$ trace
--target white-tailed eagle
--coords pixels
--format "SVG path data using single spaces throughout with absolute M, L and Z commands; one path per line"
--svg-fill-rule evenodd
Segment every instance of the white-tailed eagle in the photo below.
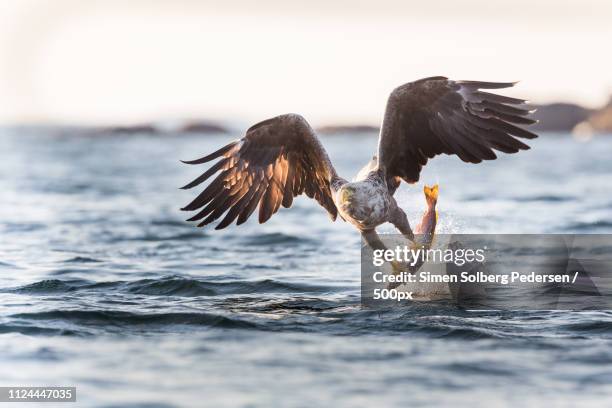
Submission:
M 499 95 L 482 90 L 508 88 L 515 84 L 473 81 L 455 81 L 440 76 L 423 79 L 400 86 L 390 94 L 380 132 L 377 156 L 362 169 L 354 182 L 349 182 L 338 175 L 327 154 L 312 128 L 301 115 L 285 114 L 261 122 L 248 129 L 245 136 L 200 159 L 184 162 L 190 164 L 202 164 L 218 159 L 207 171 L 183 188 L 192 188 L 215 176 L 203 191 L 182 210 L 198 212 L 187 221 L 199 221 L 198 226 L 205 226 L 222 217 L 215 229 L 223 229 L 236 220 L 238 225 L 243 224 L 258 207 L 259 223 L 266 222 L 281 207 L 291 207 L 294 197 L 304 193 L 318 202 L 334 221 L 338 215 L 358 228 L 368 244 L 375 248 L 383 247 L 374 228 L 385 222 L 390 222 L 407 238 L 413 240 L 414 235 L 406 216 L 393 197 L 402 180 L 408 183 L 417 183 L 422 168 L 428 160 L 439 154 L 457 155 L 463 162 L 475 163 L 496 158 L 496 152 L 513 153 L 530 148 L 518 138 L 531 139 L 538 136 L 520 126 L 536 123 L 527 116 L 532 112 L 526 108 L 524 100 Z M 433 235 L 436 221 L 435 209 L 438 189 L 425 187 L 428 208 L 415 232 Z

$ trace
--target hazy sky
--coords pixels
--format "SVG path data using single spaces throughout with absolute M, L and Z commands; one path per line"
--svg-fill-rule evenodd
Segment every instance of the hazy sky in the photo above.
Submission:
M 594 107 L 605 102 L 612 91 L 612 0 L 412 1 L 403 0 L 294 2 L 277 0 L 241 1 L 169 1 L 3 0 L 0 4 L 0 122 L 48 121 L 61 122 L 135 122 L 157 118 L 194 117 L 235 118 L 254 121 L 285 112 L 299 112 L 318 125 L 333 122 L 379 122 L 389 90 L 400 84 L 425 76 L 444 75 L 457 79 L 502 80 L 522 80 L 518 87 L 507 94 L 530 98 L 534 102 L 568 99 Z

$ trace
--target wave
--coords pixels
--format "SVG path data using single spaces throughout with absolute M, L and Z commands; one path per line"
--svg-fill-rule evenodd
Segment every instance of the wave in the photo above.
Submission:
M 3 223 L 4 232 L 8 233 L 17 232 L 33 232 L 45 229 L 48 227 L 44 224 L 40 223 L 15 222 L 14 222 Z
M 104 261 L 100 260 L 94 258 L 77 256 L 77 257 L 70 258 L 64 261 L 64 263 L 99 263 Z
M 338 290 L 337 286 L 316 285 L 294 282 L 285 282 L 272 279 L 265 279 L 254 281 L 246 280 L 224 281 L 216 281 L 202 280 L 177 276 L 171 276 L 158 279 L 144 279 L 133 281 L 94 282 L 80 279 L 66 280 L 53 279 L 41 281 L 7 290 L 8 292 L 30 294 L 66 293 L 87 290 L 106 290 L 113 289 L 119 292 L 126 292 L 134 294 L 161 296 L 182 296 L 187 297 L 244 294 L 275 293 L 323 293 L 334 292 Z
M 586 321 L 566 324 L 561 327 L 566 330 L 572 333 L 577 334 L 612 334 L 612 320 L 598 320 L 594 321 Z
M 566 202 L 573 201 L 577 198 L 567 195 L 536 195 L 534 196 L 522 196 L 512 198 L 516 201 L 523 202 L 546 202 L 550 203 L 559 202 Z
M 103 325 L 107 326 L 126 325 L 192 325 L 222 328 L 245 329 L 252 329 L 261 328 L 255 323 L 234 317 L 229 317 L 218 314 L 206 313 L 202 312 L 198 313 L 194 312 L 190 313 L 182 312 L 156 313 L 143 314 L 121 311 L 97 310 L 53 310 L 44 312 L 22 313 L 7 316 L 14 319 L 45 321 L 60 321 L 89 326 Z
M 151 225 L 159 226 L 178 227 L 184 228 L 185 227 L 189 225 L 186 221 L 171 219 L 155 219 L 150 222 Z
M 90 282 L 83 280 L 68 280 L 48 279 L 15 288 L 8 289 L 7 292 L 29 294 L 65 293 L 72 292 L 86 286 Z
M 503 365 L 490 364 L 489 362 L 481 363 L 483 362 L 474 361 L 476 362 L 456 362 L 448 364 L 442 364 L 436 367 L 438 369 L 449 372 L 454 372 L 461 375 L 472 375 L 491 376 L 514 377 L 520 374 L 512 367 L 508 368 Z
M 310 243 L 314 242 L 311 239 L 282 233 L 269 233 L 265 234 L 260 234 L 247 237 L 241 241 L 244 245 L 253 246 L 267 246 L 276 244 L 280 244 L 288 246 L 292 246 L 298 244 Z
M 220 282 L 216 281 L 208 281 L 179 277 L 168 277 L 161 279 L 147 279 L 126 283 L 127 290 L 131 293 L 153 295 L 190 296 L 207 296 L 241 294 L 253 294 L 274 292 L 289 293 L 321 293 L 338 289 L 336 287 L 289 282 L 284 282 L 271 279 L 266 279 L 255 281 L 250 281 L 244 280 Z
M 598 220 L 600 221 L 588 222 L 576 222 L 566 225 L 563 229 L 569 232 L 603 232 L 600 230 L 604 229 L 609 231 L 612 230 L 612 221 L 604 220 Z
M 194 231 L 189 231 L 173 234 L 166 234 L 146 233 L 146 234 L 133 237 L 109 237 L 108 242 L 135 241 L 155 242 L 162 241 L 181 241 L 186 240 L 201 239 L 206 237 L 206 234 L 201 231 L 194 228 Z
M 52 275 L 57 276 L 73 274 L 90 274 L 92 270 L 88 268 L 90 267 L 84 265 L 83 267 L 75 267 L 77 266 L 72 267 L 55 269 L 48 274 Z
M 4 324 L 0 324 L 0 334 L 17 333 L 25 335 L 36 336 L 36 335 L 41 336 L 81 336 L 89 333 L 79 330 L 75 330 L 63 328 L 28 325 Z
M 489 199 L 491 197 L 490 196 L 483 194 L 473 194 L 463 197 L 463 201 L 468 202 L 472 202 L 485 201 Z
M 549 195 L 518 196 L 507 197 L 507 199 L 520 202 L 537 202 L 556 203 L 567 202 L 576 200 L 576 197 L 571 196 L 567 195 L 557 195 L 551 194 Z M 493 197 L 485 194 L 473 194 L 467 196 L 463 198 L 463 201 L 468 202 L 472 202 L 487 201 Z

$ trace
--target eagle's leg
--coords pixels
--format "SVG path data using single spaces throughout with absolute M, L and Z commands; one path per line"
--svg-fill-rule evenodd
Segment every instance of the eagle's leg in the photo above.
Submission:
M 380 238 L 375 229 L 371 229 L 367 230 L 362 230 L 361 233 L 362 236 L 368 245 L 374 250 L 386 250 L 387 248 L 384 243 L 380 239 Z
M 385 251 L 388 249 L 384 243 L 380 239 L 380 238 L 375 229 L 370 229 L 368 230 L 362 230 L 361 234 L 363 238 L 370 247 L 374 250 L 381 250 Z M 406 269 L 401 263 L 394 260 L 390 262 L 393 270 L 393 274 L 396 275 L 406 270 Z
M 404 211 L 400 207 L 396 205 L 394 210 L 391 213 L 389 220 L 404 237 L 410 241 L 414 241 L 415 237 L 410 225 L 407 217 Z

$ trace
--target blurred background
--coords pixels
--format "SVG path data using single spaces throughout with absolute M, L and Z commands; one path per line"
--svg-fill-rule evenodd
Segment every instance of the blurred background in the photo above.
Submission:
M 610 112 L 602 112 L 612 91 L 612 72 L 607 40 L 612 37 L 612 4 L 605 0 L 483 1 L 333 1 L 287 2 L 278 0 L 250 1 L 142 0 L 126 1 L 31 0 L 5 0 L 0 13 L 0 122 L 12 124 L 34 123 L 127 125 L 191 119 L 250 123 L 285 112 L 299 112 L 317 126 L 344 124 L 377 126 L 389 91 L 400 84 L 426 76 L 441 75 L 456 79 L 473 79 L 497 81 L 523 81 L 508 94 L 522 96 L 537 104 L 566 103 L 541 110 L 546 120 L 541 129 L 567 130 L 584 121 L 597 130 L 610 130 Z
M 221 231 L 194 228 L 181 210 L 199 191 L 178 189 L 202 173 L 206 166 L 186 166 L 178 160 L 198 158 L 240 136 L 250 124 L 288 111 L 302 114 L 317 130 L 339 174 L 351 179 L 376 150 L 378 128 L 389 92 L 402 83 L 433 75 L 488 81 L 522 81 L 514 88 L 499 93 L 530 99 L 537 110 L 539 138 L 527 142 L 532 149 L 472 166 L 448 155 L 430 160 L 417 185 L 403 185 L 394 196 L 415 225 L 425 207 L 423 184 L 440 183 L 439 233 L 504 233 L 607 234 L 612 232 L 612 107 L 611 4 L 610 0 L 313 1 L 2 0 L 0 6 L 0 305 L 0 385 L 77 386 L 77 404 L 88 407 L 453 406 L 612 406 L 612 313 L 604 311 L 466 311 L 446 300 L 410 304 L 390 310 L 370 310 L 360 306 L 360 236 L 353 228 L 340 220 L 333 223 L 315 201 L 300 197 L 261 226 L 256 219 Z M 517 305 L 523 300 L 513 292 L 506 295 Z M 387 224 L 379 232 L 393 232 Z

